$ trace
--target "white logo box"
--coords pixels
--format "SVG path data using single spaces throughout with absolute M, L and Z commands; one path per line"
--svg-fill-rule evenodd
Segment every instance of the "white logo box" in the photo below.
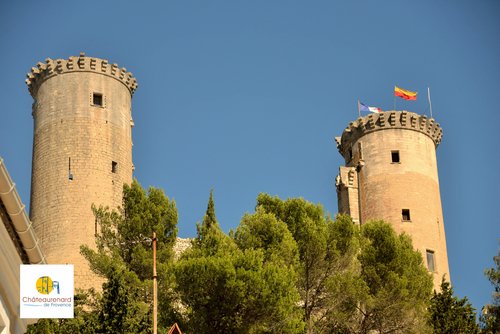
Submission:
M 20 318 L 74 318 L 74 265 L 20 265 Z

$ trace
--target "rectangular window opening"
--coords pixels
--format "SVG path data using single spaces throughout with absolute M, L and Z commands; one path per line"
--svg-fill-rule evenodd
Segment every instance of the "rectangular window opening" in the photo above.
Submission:
M 402 220 L 404 221 L 408 221 L 412 220 L 410 218 L 410 210 L 408 209 L 402 209 Z
M 102 107 L 103 105 L 103 95 L 99 93 L 93 93 L 93 104 L 94 106 L 98 106 Z
M 111 168 L 112 173 L 117 173 L 118 163 L 114 161 L 112 161 L 112 170 Z
M 362 147 L 361 142 L 358 142 L 358 149 L 359 159 L 362 160 L 363 158 L 362 151 Z
M 434 251 L 430 250 L 426 250 L 426 252 L 427 266 L 429 271 L 434 272 L 436 271 L 435 264 L 435 256 Z
M 400 163 L 400 158 L 399 151 L 391 151 L 392 164 L 393 163 Z

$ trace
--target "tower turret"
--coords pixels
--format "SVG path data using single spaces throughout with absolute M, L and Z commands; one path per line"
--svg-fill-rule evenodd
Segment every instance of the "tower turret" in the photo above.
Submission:
M 420 251 L 429 270 L 433 275 L 435 288 L 438 289 L 443 275 L 449 280 L 449 273 L 445 234 L 440 194 L 436 156 L 436 149 L 442 138 L 442 129 L 432 118 L 405 111 L 388 111 L 368 115 L 350 123 L 341 136 L 336 138 L 338 150 L 345 160 L 345 166 L 341 166 L 336 182 L 338 197 L 339 212 L 350 214 L 355 222 L 362 224 L 370 220 L 381 219 L 391 224 L 398 233 L 404 232 L 412 237 L 414 247 Z
M 131 183 L 133 170 L 131 129 L 133 125 L 131 114 L 131 98 L 137 86 L 136 80 L 131 73 L 115 64 L 109 64 L 107 60 L 86 56 L 82 53 L 67 59 L 46 59 L 45 63 L 40 62 L 28 73 L 26 82 L 33 99 L 34 137 L 33 150 L 30 217 L 49 264 L 70 263 L 75 264 L 75 287 L 88 287 L 93 277 L 84 258 L 79 253 L 82 243 L 94 247 L 97 228 L 91 208 L 92 204 L 116 208 L 122 204 L 123 183 Z

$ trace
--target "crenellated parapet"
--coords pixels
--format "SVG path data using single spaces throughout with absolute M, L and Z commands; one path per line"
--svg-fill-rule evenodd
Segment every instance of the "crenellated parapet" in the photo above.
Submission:
M 54 76 L 72 72 L 93 72 L 115 78 L 124 84 L 129 89 L 131 96 L 138 87 L 137 81 L 131 72 L 128 72 L 126 68 L 120 68 L 116 63 L 110 64 L 108 60 L 91 57 L 87 57 L 83 52 L 78 56 L 72 56 L 67 59 L 55 59 L 47 58 L 44 63 L 38 62 L 27 75 L 26 83 L 31 95 L 35 98 L 39 86 L 46 80 Z
M 436 147 L 440 144 L 443 135 L 443 131 L 439 124 L 432 118 L 412 112 L 406 111 L 387 111 L 379 113 L 373 113 L 359 118 L 355 121 L 351 122 L 344 131 L 340 139 L 336 137 L 337 147 L 340 153 L 345 157 L 345 154 L 359 138 L 368 133 L 382 130 L 395 129 L 406 129 L 420 132 L 426 135 L 432 139 Z

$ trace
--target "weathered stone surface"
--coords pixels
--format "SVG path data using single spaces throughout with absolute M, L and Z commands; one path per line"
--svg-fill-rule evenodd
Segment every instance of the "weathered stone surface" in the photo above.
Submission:
M 175 243 L 173 247 L 174 257 L 175 260 L 179 259 L 183 252 L 190 248 L 191 247 L 191 243 L 193 239 L 187 238 L 181 238 L 177 237 Z

